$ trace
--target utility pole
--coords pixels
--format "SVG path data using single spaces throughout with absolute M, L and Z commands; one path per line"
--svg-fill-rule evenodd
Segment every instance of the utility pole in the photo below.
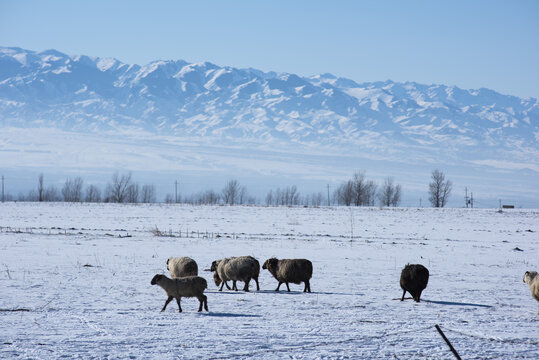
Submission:
M 499 208 L 501 209 L 502 208 L 501 199 L 499 199 Z
M 467 191 L 468 190 L 466 186 L 465 188 L 465 204 L 466 208 L 468 208 L 469 202 Z
M 422 205 L 422 198 L 420 198 L 419 201 L 419 206 L 421 209 Z
M 178 180 L 177 180 L 175 182 L 174 180 L 174 184 L 176 189 L 176 205 L 178 202 Z
M 330 206 L 330 201 L 329 188 L 329 184 L 327 184 L 327 198 L 328 206 Z
M 3 174 L 1 178 L 2 180 L 2 203 L 3 203 L 5 199 L 4 194 L 4 178 Z
M 473 202 L 473 192 L 471 192 L 471 200 L 470 198 L 471 208 L 473 208 L 474 207 Z

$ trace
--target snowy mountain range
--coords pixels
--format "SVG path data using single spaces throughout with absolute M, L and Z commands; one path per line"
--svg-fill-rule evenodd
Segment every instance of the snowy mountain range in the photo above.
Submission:
M 16 48 L 0 48 L 0 127 L 13 129 L 50 129 L 89 134 L 142 134 L 177 138 L 212 139 L 216 142 L 253 143 L 265 146 L 323 148 L 342 153 L 392 161 L 456 165 L 464 162 L 501 169 L 539 172 L 539 100 L 503 95 L 489 89 L 467 90 L 452 86 L 419 84 L 412 82 L 401 83 L 390 81 L 361 83 L 327 74 L 305 77 L 287 73 L 264 72 L 256 69 L 240 69 L 208 63 L 189 63 L 185 61 L 155 61 L 143 66 L 123 63 L 115 59 L 67 55 L 55 50 L 37 52 Z

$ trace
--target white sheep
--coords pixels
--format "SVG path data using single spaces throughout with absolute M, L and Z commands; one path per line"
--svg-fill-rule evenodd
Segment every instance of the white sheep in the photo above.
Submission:
M 243 281 L 245 284 L 243 291 L 249 291 L 249 283 L 251 279 L 255 280 L 257 286 L 257 290 L 260 290 L 258 279 L 260 271 L 260 264 L 256 259 L 250 256 L 242 256 L 238 257 L 226 258 L 221 260 L 217 260 L 212 263 L 211 270 L 216 272 L 213 275 L 216 286 L 222 285 L 219 290 L 221 292 L 225 284 L 229 290 L 230 288 L 226 282 L 229 280 L 233 280 L 233 290 L 238 290 L 236 284 L 237 281 Z
M 194 260 L 189 257 L 171 257 L 167 259 L 167 271 L 168 269 L 172 278 L 176 278 L 188 276 L 194 276 L 198 275 L 198 266 L 195 260 Z
M 525 282 L 529 287 L 531 291 L 532 297 L 538 301 L 539 301 L 539 277 L 537 272 L 535 271 L 526 271 L 524 275 L 523 282 Z M 538 314 L 539 316 L 539 311 Z
M 204 278 L 197 276 L 189 276 L 171 279 L 162 274 L 156 274 L 151 281 L 151 285 L 159 285 L 167 293 L 168 297 L 161 311 L 163 312 L 172 299 L 176 298 L 180 313 L 182 310 L 180 302 L 182 297 L 196 297 L 199 301 L 200 305 L 199 306 L 198 312 L 202 312 L 202 308 L 204 305 L 205 310 L 208 311 L 207 298 L 203 293 L 207 287 L 207 283 Z

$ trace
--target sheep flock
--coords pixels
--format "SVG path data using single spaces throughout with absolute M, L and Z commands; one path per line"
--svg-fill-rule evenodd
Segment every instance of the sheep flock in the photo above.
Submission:
M 156 274 L 151 281 L 151 285 L 159 285 L 166 293 L 168 297 L 161 311 L 165 310 L 167 306 L 172 300 L 176 298 L 180 313 L 183 312 L 179 300 L 183 297 L 196 297 L 199 301 L 199 313 L 203 308 L 208 312 L 207 298 L 203 291 L 207 288 L 207 281 L 198 275 L 198 264 L 191 257 L 171 257 L 166 260 L 167 269 L 170 273 L 171 279 L 162 274 Z M 259 282 L 260 264 L 258 260 L 251 256 L 240 256 L 220 259 L 213 261 L 209 269 L 213 274 L 214 282 L 221 292 L 225 286 L 230 290 L 238 291 L 237 282 L 239 281 L 244 283 L 243 291 L 248 292 L 250 281 L 255 280 L 257 291 L 260 290 Z M 267 270 L 278 282 L 276 292 L 280 291 L 280 286 L 284 283 L 290 293 L 290 284 L 299 284 L 304 283 L 304 292 L 311 293 L 310 280 L 313 274 L 313 265 L 311 261 L 306 259 L 284 259 L 270 258 L 263 263 L 262 269 Z M 403 291 L 401 301 L 405 300 L 405 293 L 409 292 L 415 302 L 420 302 L 421 295 L 427 286 L 429 279 L 429 270 L 421 264 L 408 264 L 401 270 L 400 286 Z M 529 287 L 533 298 L 539 302 L 539 274 L 534 271 L 526 271 L 523 280 Z M 228 281 L 232 281 L 232 287 L 228 286 Z

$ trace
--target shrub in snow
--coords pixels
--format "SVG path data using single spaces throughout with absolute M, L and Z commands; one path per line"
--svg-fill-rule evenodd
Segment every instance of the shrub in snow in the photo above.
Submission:
M 310 285 L 310 281 L 313 269 L 312 262 L 306 259 L 281 259 L 271 258 L 265 261 L 262 268 L 267 270 L 278 280 L 279 284 L 275 291 L 279 291 L 281 284 L 285 283 L 289 292 L 290 292 L 289 283 L 299 284 L 304 281 L 305 285 L 304 292 L 311 292 Z

